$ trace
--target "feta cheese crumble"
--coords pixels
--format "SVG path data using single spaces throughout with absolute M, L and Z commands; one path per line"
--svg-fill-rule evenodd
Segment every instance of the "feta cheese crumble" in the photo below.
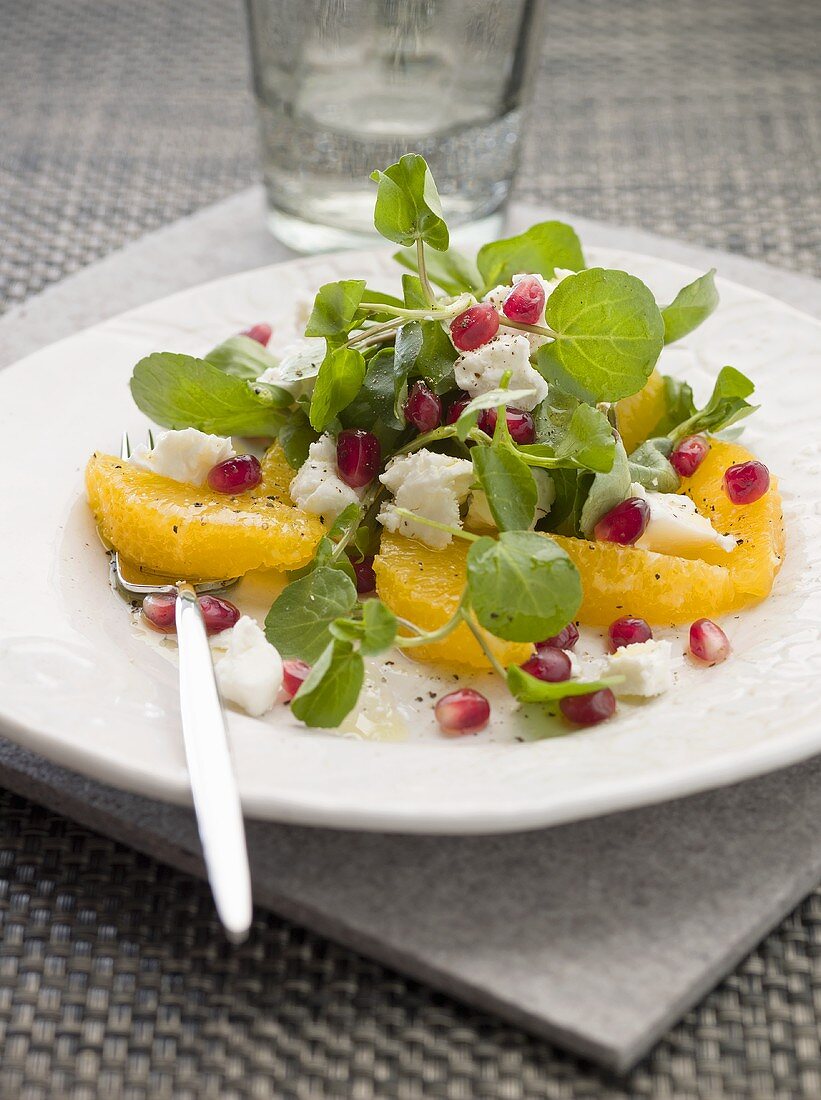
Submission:
M 326 351 L 326 341 L 322 338 L 304 338 L 285 346 L 280 353 L 280 359 L 276 366 L 269 368 L 259 376 L 258 381 L 279 386 L 293 395 L 296 399 L 311 392 Z
M 283 679 L 283 665 L 279 652 L 267 639 L 258 624 L 249 616 L 242 616 L 231 630 L 225 655 L 215 663 L 215 672 L 218 688 L 222 698 L 236 704 L 253 717 L 260 717 L 273 707 Z
M 452 527 L 461 527 L 460 507 L 469 493 L 474 477 L 472 462 L 468 460 L 449 457 L 423 448 L 411 454 L 394 458 L 379 479 L 394 495 L 394 504 L 384 504 L 377 518 L 386 529 L 418 540 L 435 549 L 442 549 L 452 542 L 452 534 L 397 514 L 396 506 L 427 519 Z
M 645 490 L 639 483 L 632 483 L 629 495 L 646 500 L 650 510 L 650 518 L 644 533 L 635 545 L 643 549 L 665 554 L 679 554 L 697 550 L 708 545 L 715 545 L 730 553 L 735 547 L 735 540 L 716 531 L 708 519 L 699 513 L 694 502 L 688 496 L 672 493 L 661 493 Z
M 605 676 L 623 676 L 624 680 L 612 688 L 617 695 L 649 697 L 658 696 L 671 688 L 673 683 L 673 665 L 672 646 L 669 641 L 651 639 L 644 642 L 631 644 L 620 648 L 606 658 Z
M 336 442 L 333 436 L 327 433 L 310 446 L 307 459 L 290 483 L 290 497 L 298 508 L 332 521 L 350 504 L 360 504 L 366 489 L 355 489 L 345 483 L 338 475 Z
M 209 472 L 214 466 L 236 456 L 231 439 L 204 433 L 193 428 L 181 430 L 171 430 L 160 433 L 155 439 L 154 447 L 150 448 L 143 444 L 136 447 L 128 460 L 140 469 L 181 482 L 201 486 L 205 484 Z
M 527 411 L 534 409 L 547 395 L 548 389 L 547 382 L 529 362 L 530 348 L 527 336 L 520 334 L 500 334 L 475 350 L 462 353 L 454 362 L 454 375 L 457 386 L 473 397 L 498 388 L 505 373 L 510 371 L 509 389 L 514 390 L 531 390 L 531 396 L 517 399 L 516 406 Z

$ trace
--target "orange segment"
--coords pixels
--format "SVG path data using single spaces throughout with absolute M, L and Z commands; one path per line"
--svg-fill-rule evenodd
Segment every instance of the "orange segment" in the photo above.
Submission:
M 323 529 L 319 519 L 283 503 L 292 472 L 283 468 L 284 456 L 269 453 L 265 460 L 263 480 L 256 489 L 231 497 L 152 474 L 111 455 L 94 454 L 86 467 L 86 486 L 89 503 L 104 537 L 126 558 L 156 572 L 191 579 L 217 578 L 240 575 L 257 568 L 292 569 L 309 562 Z
M 399 535 L 383 532 L 380 550 L 374 562 L 379 596 L 394 613 L 429 631 L 443 625 L 456 612 L 465 584 L 468 543 L 457 539 L 444 550 L 433 550 L 420 543 Z M 440 642 L 406 651 L 419 659 L 430 661 L 449 662 L 479 668 L 489 668 L 489 662 L 469 628 L 463 623 Z M 532 651 L 532 645 L 506 642 L 485 633 L 486 642 L 502 664 L 524 662 Z
M 617 423 L 626 451 L 629 455 L 636 447 L 646 439 L 665 414 L 666 408 L 663 376 L 655 369 L 643 388 L 629 397 L 622 399 L 616 403 Z

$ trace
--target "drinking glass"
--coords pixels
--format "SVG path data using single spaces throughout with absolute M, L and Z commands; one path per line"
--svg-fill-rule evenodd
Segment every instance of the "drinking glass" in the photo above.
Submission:
M 450 227 L 467 226 L 489 237 L 498 226 L 517 166 L 523 107 L 538 53 L 544 0 L 247 0 L 254 88 L 258 106 L 270 229 L 284 242 L 302 252 L 371 244 L 375 238 L 372 220 L 375 186 L 368 178 L 373 168 L 384 168 L 409 151 L 423 154 L 432 169 Z

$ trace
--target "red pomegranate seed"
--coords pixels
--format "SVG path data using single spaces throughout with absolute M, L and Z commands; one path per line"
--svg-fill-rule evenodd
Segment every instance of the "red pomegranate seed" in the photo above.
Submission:
M 532 444 L 535 440 L 535 427 L 533 418 L 529 412 L 510 407 L 506 407 L 506 414 L 507 425 L 512 439 L 515 443 L 522 445 Z M 497 419 L 497 409 L 488 409 L 481 412 L 476 425 L 488 435 L 492 436 L 495 430 Z
M 381 461 L 381 447 L 378 439 L 373 433 L 360 429 L 347 429 L 340 433 L 337 440 L 337 465 L 340 478 L 352 488 L 361 488 L 370 484 L 379 472 Z
M 227 494 L 237 494 L 255 487 L 262 481 L 262 472 L 260 463 L 255 456 L 248 454 L 242 454 L 234 457 L 216 465 L 209 471 L 207 482 L 210 488 L 216 492 Z
M 311 671 L 311 666 L 299 659 L 288 659 L 283 661 L 283 674 L 282 687 L 289 700 L 293 698 Z
M 471 399 L 469 395 L 463 394 L 456 398 L 449 407 L 446 416 L 446 424 L 450 425 L 456 422 L 461 414 L 469 403 Z
M 258 323 L 240 333 L 259 343 L 263 346 L 267 346 L 272 334 L 272 326 L 266 323 Z
M 579 630 L 575 623 L 569 623 L 557 634 L 536 644 L 537 651 L 547 648 L 555 648 L 563 650 L 572 650 L 575 646 L 579 639 Z
M 641 643 L 652 639 L 653 635 L 651 627 L 644 619 L 630 616 L 624 616 L 614 621 L 609 628 L 609 636 L 611 651 L 615 652 L 618 648 L 633 644 Z
M 351 563 L 356 579 L 356 589 L 359 594 L 365 594 L 373 592 L 376 586 L 376 577 L 373 566 L 374 557 L 370 556 L 359 561 Z
M 404 406 L 404 414 L 407 422 L 413 425 L 419 433 L 425 433 L 431 431 L 440 426 L 442 417 L 442 401 L 430 388 L 425 382 L 420 380 L 415 382 L 411 388 Z
M 768 469 L 762 462 L 752 460 L 729 467 L 724 474 L 724 486 L 726 494 L 733 503 L 739 505 L 751 504 L 758 500 L 768 491 L 770 484 L 770 477 Z
M 160 633 L 172 634 L 176 632 L 175 614 L 176 594 L 150 594 L 144 597 L 142 608 L 142 615 L 147 624 Z
M 478 732 L 487 725 L 490 715 L 490 704 L 482 694 L 473 689 L 466 688 L 455 691 L 439 699 L 435 706 L 435 716 L 443 732 L 449 737 Z
M 690 628 L 689 637 L 689 646 L 691 654 L 698 659 L 711 665 L 722 662 L 730 655 L 730 643 L 724 631 L 714 622 L 706 618 L 702 618 L 693 623 Z
M 472 351 L 489 342 L 497 333 L 499 326 L 499 316 L 492 303 L 481 303 L 467 309 L 453 320 L 450 327 L 451 338 L 454 345 L 459 351 Z
M 570 679 L 572 668 L 571 662 L 566 652 L 558 648 L 544 647 L 520 666 L 528 674 L 540 680 L 550 682 L 560 682 Z
M 576 696 L 568 696 L 560 700 L 560 708 L 565 718 L 576 725 L 583 726 L 591 726 L 607 720 L 616 712 L 616 700 L 612 691 L 608 687 L 588 694 Z
M 238 608 L 229 601 L 210 595 L 204 595 L 199 598 L 199 602 L 207 634 L 217 634 L 234 626 L 239 619 L 241 614 Z
M 649 521 L 650 510 L 646 501 L 638 497 L 634 497 L 621 502 L 595 524 L 594 532 L 596 540 L 612 542 L 622 545 L 634 544 L 643 534 Z
M 505 316 L 512 320 L 528 324 L 539 324 L 546 301 L 545 291 L 539 279 L 533 275 L 528 275 L 518 281 L 502 305 L 502 310 Z
M 691 477 L 701 464 L 710 449 L 707 441 L 702 435 L 694 435 L 686 438 L 680 442 L 670 455 L 670 462 L 680 477 Z

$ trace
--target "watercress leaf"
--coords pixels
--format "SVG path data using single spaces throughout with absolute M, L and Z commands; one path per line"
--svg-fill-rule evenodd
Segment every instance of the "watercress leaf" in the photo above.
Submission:
M 135 403 L 152 421 L 167 428 L 180 429 L 193 427 L 207 433 L 223 435 L 276 436 L 286 419 L 282 409 L 293 400 L 290 395 L 282 397 L 275 387 L 264 387 L 227 374 L 207 361 L 172 353 L 155 353 L 139 361 L 133 371 L 130 386 Z
M 515 273 L 539 274 L 548 281 L 555 278 L 557 268 L 578 271 L 584 268 L 585 264 L 579 238 L 570 226 L 558 221 L 547 221 L 533 226 L 522 234 L 486 244 L 479 251 L 476 262 L 486 290 L 501 284 L 510 284 Z
M 361 655 L 354 651 L 350 643 L 333 638 L 317 659 L 312 670 L 293 699 L 291 706 L 292 713 L 307 725 L 320 728 L 334 728 L 340 724 L 357 703 L 364 679 L 364 663 Z
M 349 331 L 356 318 L 365 287 L 365 280 L 348 279 L 322 285 L 316 295 L 312 311 L 305 329 L 305 337 L 334 337 Z
M 654 428 L 651 435 L 659 437 L 667 435 L 677 426 L 695 414 L 696 410 L 692 389 L 687 382 L 668 376 L 662 376 L 664 385 L 663 395 L 666 410 L 664 415 Z
M 614 507 L 630 496 L 631 472 L 627 456 L 621 440 L 617 440 L 615 444 L 613 465 L 609 472 L 596 474 L 590 487 L 580 513 L 579 526 L 585 538 L 592 538 L 595 524 Z
M 363 631 L 360 643 L 360 652 L 366 656 L 375 655 L 389 649 L 395 642 L 398 626 L 396 616 L 381 600 L 374 598 L 364 601 L 362 621 Z
M 574 537 L 581 537 L 580 522 L 581 512 L 595 475 L 587 471 L 572 469 L 556 469 L 551 471 L 555 495 L 550 511 L 545 519 L 539 523 L 540 529 Z
M 277 365 L 277 359 L 272 355 L 257 341 L 245 335 L 239 334 L 231 337 L 210 351 L 205 357 L 207 361 L 226 373 L 245 380 L 254 380 L 267 370 Z
M 553 635 L 574 618 L 581 603 L 582 589 L 578 571 L 566 552 L 549 538 L 532 532 L 510 531 L 501 533 L 498 540 L 484 536 L 472 544 L 467 554 L 467 579 L 470 604 L 480 624 L 491 633 L 507 641 L 534 642 Z
M 426 268 L 429 279 L 444 290 L 447 294 L 455 296 L 465 292 L 478 293 L 482 286 L 482 278 L 474 261 L 451 247 L 442 252 L 435 252 L 426 257 Z M 418 271 L 418 256 L 415 248 L 405 248 L 394 254 L 393 258 L 399 263 L 415 272 Z M 422 309 L 427 304 L 422 300 Z
M 676 427 L 670 434 L 671 439 L 675 442 L 691 434 L 702 432 L 716 433 L 725 429 L 751 414 L 758 407 L 752 405 L 745 399 L 754 393 L 754 385 L 743 373 L 732 367 L 726 365 L 719 373 L 712 393 L 706 405 Z
M 288 585 L 274 602 L 265 620 L 266 636 L 285 658 L 294 657 L 312 663 L 318 659 L 328 642 L 328 629 L 331 622 L 350 613 L 357 601 L 356 585 L 342 572 L 328 566 L 323 566 Z
M 425 296 L 420 279 L 415 275 L 404 274 L 402 277 L 403 295 L 405 308 L 412 309 L 430 309 L 430 306 Z
M 558 335 L 555 340 L 539 349 L 536 365 L 548 380 L 586 400 L 615 401 L 641 390 L 654 368 L 663 345 L 663 320 L 652 294 L 642 281 L 622 271 L 594 268 L 563 279 L 549 297 L 546 306 L 546 323 Z
M 641 484 L 645 489 L 665 493 L 672 493 L 678 490 L 681 480 L 660 445 L 660 441 L 650 439 L 641 444 L 629 457 L 629 464 L 631 483 Z
M 365 362 L 361 352 L 352 348 L 341 347 L 329 350 L 320 366 L 311 400 L 310 411 L 310 423 L 317 432 L 322 432 L 334 418 L 354 400 L 362 385 L 365 374 Z
M 560 682 L 547 682 L 532 676 L 515 664 L 507 667 L 507 686 L 517 700 L 526 703 L 546 703 L 558 701 L 565 697 L 584 695 L 609 687 L 622 681 L 623 677 L 614 677 L 587 682 L 569 680 Z
M 356 577 L 351 563 L 345 554 L 334 560 L 334 544 L 328 536 L 323 536 L 317 546 L 312 560 L 300 569 L 288 572 L 288 577 L 290 582 L 296 581 L 321 568 L 326 567 L 339 570 L 343 573 L 355 584 Z
M 615 452 L 615 439 L 612 428 L 606 416 L 597 409 L 582 403 L 573 412 L 564 435 L 556 444 L 556 457 L 561 460 L 567 460 L 580 467 L 603 473 L 610 471 L 613 465 Z
M 449 236 L 436 186 L 427 164 L 421 156 L 412 153 L 402 156 L 398 162 L 381 171 L 374 171 L 370 177 L 378 183 L 374 215 L 374 226 L 380 234 L 390 240 L 405 246 L 413 244 L 420 239 L 437 250 L 444 251 L 449 246 Z
M 359 526 L 363 506 L 353 503 L 344 508 L 332 525 L 328 533 L 328 538 L 334 543 L 350 539 Z
M 454 380 L 453 365 L 457 357 L 456 350 L 439 322 L 435 321 L 419 321 L 422 338 L 422 345 L 409 374 L 411 378 L 424 378 L 438 395 L 445 393 L 455 385 Z
M 690 333 L 712 314 L 719 304 L 719 296 L 715 284 L 715 268 L 681 289 L 671 304 L 662 308 L 661 312 L 664 322 L 664 344 L 671 343 Z
M 308 417 L 301 408 L 297 408 L 292 411 L 278 433 L 278 441 L 290 466 L 297 471 L 307 459 L 310 446 L 320 437 L 311 426 Z
M 481 445 L 474 448 L 472 454 L 474 470 L 481 486 L 486 495 L 489 508 L 499 531 L 521 530 L 526 532 L 533 524 L 537 499 L 537 487 L 532 473 L 528 466 L 507 443 L 495 442 L 489 445 Z
M 394 349 L 385 348 L 379 350 L 368 363 L 361 388 L 340 416 L 345 427 L 356 427 L 374 431 L 382 443 L 396 438 L 394 433 L 404 427 L 404 419 L 396 416 L 397 399 L 405 380 L 397 367 Z M 389 435 L 383 440 L 382 429 L 390 429 Z

